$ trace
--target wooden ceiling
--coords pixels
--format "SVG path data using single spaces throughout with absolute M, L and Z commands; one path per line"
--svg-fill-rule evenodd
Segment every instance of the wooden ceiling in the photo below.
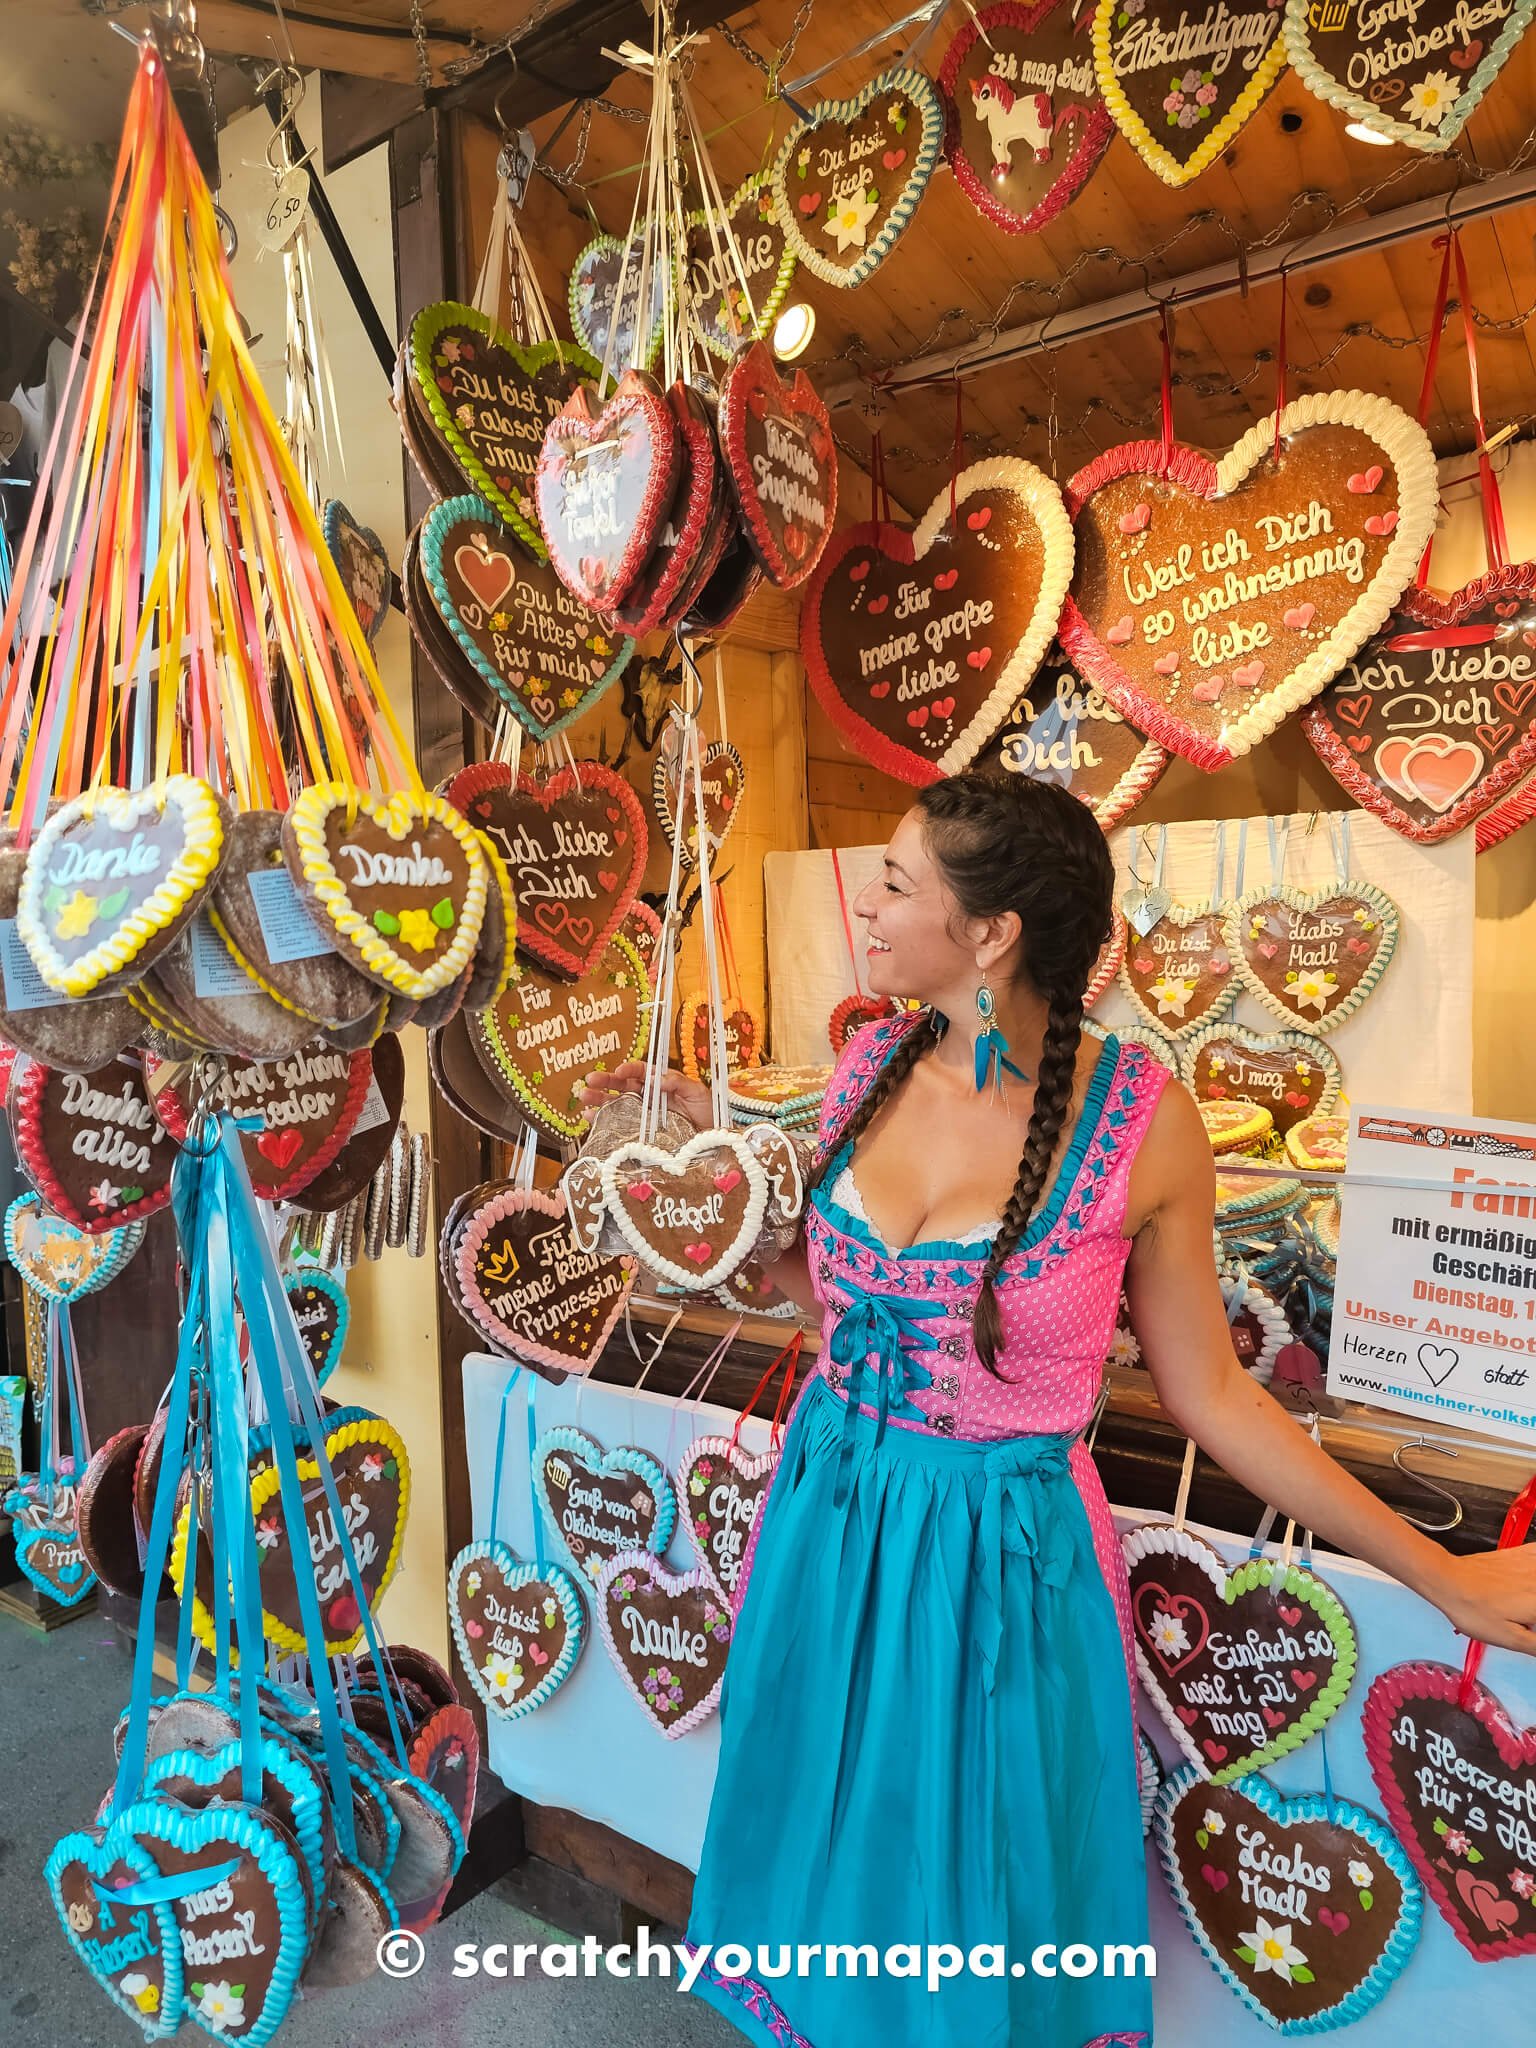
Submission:
M 800 273 L 795 292 L 815 304 L 817 331 L 803 363 L 823 390 L 870 370 L 969 342 L 998 318 L 1005 327 L 1121 294 L 1149 279 L 1156 286 L 1233 257 L 1241 246 L 1316 234 L 1334 221 L 1456 191 L 1525 163 L 1536 121 L 1536 35 L 1527 35 L 1450 155 L 1437 158 L 1347 138 L 1342 115 L 1307 93 L 1289 71 L 1226 155 L 1188 187 L 1167 188 L 1117 134 L 1097 172 L 1060 218 L 1038 236 L 1009 237 L 982 218 L 942 168 L 895 251 L 863 287 L 845 292 Z M 1155 315 L 1131 328 L 967 375 L 962 392 L 966 458 L 1020 452 L 1066 476 L 1101 447 L 1157 429 L 1160 352 Z M 1289 391 L 1362 387 L 1416 407 L 1439 264 L 1428 237 L 1293 275 L 1289 287 Z M 1184 440 L 1217 451 L 1272 408 L 1279 291 L 1274 283 L 1175 310 L 1176 429 Z M 536 179 L 528 225 L 531 243 L 559 270 L 592 231 L 592 212 L 606 229 L 623 233 L 630 215 L 644 130 L 597 110 L 576 189 L 566 199 Z M 699 47 L 692 87 L 723 188 L 766 164 L 794 116 L 765 97 L 765 76 L 715 32 Z M 815 0 L 784 77 L 831 68 L 798 98 L 848 93 L 904 53 L 900 36 L 851 63 L 845 53 L 909 10 L 902 0 Z M 1536 305 L 1536 205 L 1525 204 L 1466 227 L 1462 234 L 1476 308 L 1487 320 L 1510 320 Z M 956 412 L 952 378 L 891 396 L 882 425 L 886 452 L 909 511 L 940 488 L 948 472 Z M 1488 427 L 1536 416 L 1536 322 L 1480 333 L 1480 365 Z M 1447 324 L 1430 427 L 1442 454 L 1472 444 L 1461 322 Z M 738 35 L 765 59 L 785 45 L 797 0 L 766 0 L 731 17 Z M 956 0 L 920 57 L 931 72 L 966 15 Z M 847 449 L 864 457 L 869 427 L 855 404 L 835 419 Z M 612 104 L 638 110 L 648 95 L 639 77 L 622 73 L 607 92 Z M 579 124 L 570 122 L 550 148 L 555 165 L 568 168 Z M 552 137 L 559 115 L 535 123 L 536 140 Z M 1054 398 L 1059 431 L 1053 446 L 1046 427 Z

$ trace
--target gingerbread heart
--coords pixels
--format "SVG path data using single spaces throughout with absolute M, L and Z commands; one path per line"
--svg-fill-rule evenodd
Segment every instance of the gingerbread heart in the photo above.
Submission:
M 451 779 L 444 792 L 474 826 L 493 840 L 516 881 L 519 950 L 556 974 L 578 977 L 592 973 L 635 901 L 648 854 L 646 824 L 641 802 L 624 776 L 596 762 L 581 762 L 540 779 L 527 773 L 514 779 L 506 763 L 476 763 Z
M 1171 758 L 1166 751 L 1133 729 L 1098 688 L 1081 682 L 1057 644 L 1052 645 L 1038 674 L 1016 700 L 980 757 L 983 766 L 994 762 L 1005 770 L 1064 786 L 1086 803 L 1106 832 L 1129 813 L 1157 783 Z
M 107 1231 L 85 1232 L 50 1211 L 36 1193 L 26 1193 L 16 1198 L 5 1211 L 3 1231 L 6 1259 L 32 1289 L 50 1302 L 67 1305 L 106 1286 L 131 1261 L 143 1239 L 143 1223 L 130 1223 Z
M 1311 1570 L 1265 1558 L 1250 1559 L 1230 1570 L 1212 1547 L 1183 1529 L 1150 1524 L 1128 1531 L 1122 1543 L 1128 1575 L 1136 1657 L 1143 1687 L 1187 1757 L 1216 1784 L 1266 1767 L 1309 1740 L 1341 1707 L 1357 1668 L 1359 1652 L 1350 1616 L 1331 1588 Z
M 135 1802 L 112 1824 L 106 1841 L 131 1843 L 150 1858 L 161 1878 L 178 1882 L 169 1905 L 179 1933 L 184 1986 L 182 2014 L 218 2039 L 257 2048 L 277 2031 L 294 1995 L 309 1948 L 308 1899 L 294 1837 L 266 1810 L 244 1805 L 212 1805 L 195 1810 L 156 1796 Z
M 1485 852 L 1536 816 L 1536 770 L 1532 770 L 1513 790 L 1478 821 L 1475 830 L 1477 853 Z
M 13 1534 L 16 1564 L 39 1593 L 67 1608 L 75 1607 L 94 1590 L 97 1578 L 82 1546 L 76 1523 L 76 1502 L 72 1488 L 57 1488 L 51 1499 L 44 1494 L 14 1511 Z
M 571 1234 L 564 1197 L 504 1186 L 470 1210 L 457 1241 L 456 1274 L 459 1296 L 472 1322 L 500 1349 L 534 1364 L 577 1373 L 591 1369 L 627 1300 L 637 1272 L 634 1259 L 604 1257 L 579 1251 Z
M 1536 766 L 1536 562 L 1500 568 L 1448 595 L 1411 588 L 1387 623 L 1305 713 L 1302 730 L 1343 789 L 1405 837 L 1433 844 L 1490 815 Z
M 774 204 L 770 177 L 764 171 L 747 178 L 726 201 L 724 218 L 711 227 L 711 212 L 705 207 L 685 217 L 689 322 L 695 334 L 715 356 L 731 358 L 744 340 L 769 336 L 797 266 Z
M 298 1848 L 308 1877 L 309 1919 L 313 1927 L 321 1910 L 326 1879 L 334 1851 L 334 1831 L 322 1777 L 299 1746 L 270 1732 L 264 1732 L 260 1744 L 260 1806 L 288 1830 Z M 238 1738 L 207 1751 L 188 1747 L 155 1754 L 145 1768 L 143 1791 L 145 1798 L 161 1798 L 195 1811 L 214 1804 L 237 1805 L 242 1801 L 244 1746 Z
M 747 542 L 768 578 L 779 588 L 797 588 L 814 570 L 831 533 L 837 506 L 838 464 L 828 411 L 806 376 L 798 369 L 786 385 L 767 342 L 754 341 L 739 352 L 721 380 L 718 418 L 720 448 Z M 734 568 L 724 559 L 716 573 L 730 582 L 728 599 L 707 589 L 698 604 L 722 625 L 751 591 L 750 566 L 739 558 Z
M 1536 1728 L 1519 1730 L 1497 1698 L 1474 1679 L 1462 1704 L 1462 1672 L 1439 1663 L 1414 1662 L 1394 1666 L 1373 1680 L 1362 1711 L 1366 1754 L 1390 1823 L 1450 1929 L 1477 1962 L 1536 1952 Z
M 1090 12 L 1073 10 L 1065 0 L 1039 0 L 1032 5 L 1002 0 L 962 23 L 939 68 L 938 82 L 947 104 L 946 154 L 960 188 L 988 221 L 1010 233 L 1033 233 L 1049 224 L 1079 192 L 1101 161 L 1114 130 L 1094 73 Z
M 611 607 L 613 624 L 638 637 L 673 627 L 685 612 L 717 562 L 734 523 L 727 503 L 727 489 L 716 436 L 714 403 L 679 380 L 668 389 L 665 402 L 676 423 L 678 462 L 672 497 L 661 521 L 649 557 L 624 598 Z
M 712 741 L 700 753 L 700 775 L 706 831 L 711 858 L 717 854 L 736 819 L 744 791 L 745 765 L 738 751 L 730 742 Z M 684 769 L 679 756 L 662 749 L 653 765 L 652 782 L 653 802 L 669 843 L 675 843 L 680 828 L 684 837 L 680 854 L 686 866 L 697 866 L 697 822 L 694 815 L 695 795 L 691 774 Z
M 771 1271 L 750 1258 L 734 1269 L 716 1290 L 716 1298 L 734 1314 L 742 1314 L 783 1321 L 798 1317 L 801 1312 L 797 1304 L 778 1289 L 771 1276 Z
M 568 283 L 568 301 L 574 334 L 595 358 L 617 371 L 629 366 L 652 369 L 661 351 L 669 280 L 665 263 L 652 265 L 642 321 L 643 250 L 638 235 L 627 244 L 608 234 L 599 234 L 585 245 L 574 260 Z
M 68 1223 L 87 1233 L 108 1232 L 167 1206 L 176 1148 L 156 1116 L 140 1062 L 127 1054 L 93 1075 L 63 1073 L 19 1057 L 12 1069 L 11 1127 L 21 1167 L 49 1207 Z
M 39 973 L 52 989 L 80 998 L 112 978 L 140 972 L 174 937 L 197 907 L 221 861 L 229 813 L 208 785 L 187 775 L 172 775 L 142 790 L 96 789 L 63 804 L 46 819 L 32 845 L 17 900 L 17 929 Z
M 261 1128 L 240 1131 L 241 1150 L 257 1197 L 273 1203 L 299 1195 L 336 1158 L 358 1124 L 368 1092 L 373 1063 L 369 1052 L 344 1053 L 313 1039 L 288 1058 L 263 1063 L 234 1059 L 227 1060 L 212 1092 L 216 1105 L 242 1120 L 260 1119 Z M 143 1065 L 156 1116 L 179 1145 L 186 1140 L 191 1120 L 190 1077 L 184 1069 L 146 1052 Z
M 1440 152 L 1451 146 L 1512 53 L 1536 11 L 1531 0 L 1496 0 L 1468 15 L 1451 0 L 1419 0 L 1411 16 L 1411 33 L 1386 34 L 1370 11 L 1348 0 L 1316 18 L 1305 0 L 1288 0 L 1283 28 L 1290 61 L 1308 90 L 1381 136 L 1421 151 Z
M 408 374 L 436 430 L 471 489 L 481 494 L 536 556 L 546 553 L 534 503 L 534 480 L 546 430 L 583 378 L 598 378 L 601 364 L 580 346 L 552 341 L 523 348 L 473 307 L 445 301 L 422 309 L 412 322 L 408 346 Z
M 815 694 L 845 739 L 878 768 L 919 787 L 966 767 L 998 730 L 1050 647 L 1074 563 L 1071 529 L 1056 486 L 1030 463 L 1006 456 L 971 465 L 935 498 L 913 532 L 875 521 L 840 531 L 827 547 L 801 605 L 800 645 Z
M 403 1441 L 388 1421 L 345 1408 L 328 1419 L 325 1446 L 347 1527 L 336 1530 L 313 1452 L 299 1455 L 297 1469 L 304 1496 L 305 1538 L 302 1567 L 310 1570 L 325 1632 L 325 1655 L 351 1654 L 365 1633 L 341 1544 L 349 1541 L 369 1610 L 375 1610 L 397 1569 L 410 1497 L 410 1468 Z M 250 1498 L 255 1531 L 264 1635 L 282 1652 L 308 1655 L 295 1578 L 296 1549 L 276 1466 L 267 1452 L 252 1459 Z M 179 1509 L 170 1570 L 180 1598 L 194 1592 L 193 1631 L 210 1651 L 214 1648 L 211 1565 L 200 1535 L 194 1576 L 188 1569 L 190 1502 Z
M 638 1548 L 662 1555 L 671 1539 L 677 1513 L 665 1470 L 651 1453 L 629 1446 L 608 1452 L 587 1433 L 563 1426 L 546 1431 L 536 1444 L 532 1462 L 535 1493 L 546 1521 L 581 1572 L 594 1582 L 609 1558 Z
M 362 632 L 372 645 L 390 609 L 393 572 L 388 551 L 376 532 L 356 521 L 340 499 L 331 498 L 323 505 L 322 528 L 326 544 Z
M 422 790 L 373 799 L 342 783 L 321 783 L 302 790 L 288 813 L 283 834 L 285 856 L 296 886 L 320 910 L 340 952 L 371 979 L 408 1000 L 420 1002 L 458 980 L 473 960 L 484 914 L 488 884 L 487 864 L 471 826 L 444 798 Z
M 1234 964 L 1237 956 L 1224 935 L 1224 905 L 1207 902 L 1184 904 L 1170 902 L 1157 922 L 1144 933 L 1129 935 L 1119 971 L 1121 983 L 1139 1016 L 1170 1038 L 1179 1039 L 1228 1014 L 1236 999 L 1239 981 Z
M 1109 937 L 1104 942 L 1083 997 L 1084 1010 L 1091 1010 L 1115 980 L 1123 962 L 1129 938 L 1128 924 L 1122 912 L 1117 909 L 1112 912 L 1112 925 Z
M 624 599 L 650 557 L 675 490 L 681 458 L 677 419 L 652 380 L 642 372 L 626 370 L 608 400 L 600 402 L 594 386 L 581 385 L 547 428 L 534 486 L 540 523 L 551 560 L 564 583 L 584 604 L 606 611 Z
M 709 996 L 707 990 L 695 990 L 683 999 L 678 1012 L 682 1067 L 692 1079 L 708 1083 L 711 1069 Z M 753 1005 L 739 999 L 727 1004 L 723 1019 L 727 1072 L 732 1073 L 761 1064 L 764 1045 L 764 1023 L 760 1012 Z
M 178 2031 L 183 2015 L 181 1942 L 171 1904 L 165 1901 L 124 1904 L 120 1895 L 134 1898 L 137 1888 L 159 1878 L 158 1867 L 146 1851 L 117 1829 L 92 1828 L 66 1835 L 53 1847 L 44 1869 L 44 1880 L 70 1947 L 115 2005 L 128 2016 L 148 2040 L 162 2039 Z
M 467 1841 L 473 1821 L 480 1752 L 479 1730 L 471 1712 L 456 1701 L 440 1706 L 414 1735 L 408 1757 L 412 1773 L 433 1788 L 448 1802 Z
M 610 1560 L 597 1576 L 596 1609 L 605 1648 L 639 1704 L 662 1734 L 673 1740 L 697 1726 L 716 1709 L 733 1631 L 731 1608 L 702 1570 L 675 1576 L 663 1568 L 649 1551 L 631 1548 Z
M 1154 1830 L 1167 1882 L 1196 1943 L 1231 1992 L 1279 2033 L 1311 2034 L 1350 2023 L 1383 1996 L 1410 1959 L 1422 1928 L 1422 1894 L 1399 1844 L 1376 1816 L 1348 1801 L 1320 1794 L 1284 1799 L 1257 1773 L 1231 1785 L 1213 1786 L 1187 1766 L 1165 1779 L 1154 1805 Z
M 463 494 L 437 503 L 421 524 L 416 557 L 430 602 L 479 678 L 516 717 L 530 737 L 541 742 L 566 729 L 599 700 L 635 655 L 635 641 L 617 634 L 581 602 L 547 561 L 526 557 L 483 498 Z
M 1229 1023 L 1212 1023 L 1200 1029 L 1179 1045 L 1182 1076 L 1199 1100 L 1218 1101 L 1230 1098 L 1255 1103 L 1271 1112 L 1275 1129 L 1282 1135 L 1295 1124 L 1332 1109 L 1338 1098 L 1342 1077 L 1338 1059 L 1322 1039 L 1299 1030 L 1263 1035 Z
M 644 1266 L 685 1289 L 698 1292 L 717 1284 L 754 1246 L 763 1223 L 768 1194 L 767 1175 L 755 1154 L 738 1134 L 706 1130 L 672 1153 L 636 1141 L 618 1148 L 603 1161 L 603 1185 L 608 1214 Z
M 696 1439 L 685 1454 L 675 1478 L 678 1511 L 708 1581 L 733 1609 L 747 1543 L 778 1462 L 776 1450 L 753 1455 L 727 1437 L 710 1436 Z
M 1288 1023 L 1298 1023 L 1324 1034 L 1358 1009 L 1376 986 L 1393 957 L 1399 926 L 1398 908 L 1384 892 L 1370 884 L 1352 881 L 1305 891 L 1283 886 L 1251 892 L 1227 907 L 1223 928 L 1225 945 L 1243 983 L 1258 1000 Z
M 1195 178 L 1224 152 L 1272 89 L 1287 61 L 1278 0 L 1223 0 L 1193 27 L 1186 12 L 1177 15 L 1151 0 L 1151 9 L 1127 7 L 1124 0 L 1098 0 L 1091 27 L 1097 81 L 1112 119 L 1143 161 L 1167 184 L 1180 187 Z
M 829 1018 L 829 1038 L 834 1059 L 839 1058 L 857 1032 L 867 1025 L 899 1014 L 899 1006 L 890 998 L 882 998 L 854 993 L 843 998 L 833 1009 Z
M 1060 628 L 1061 643 L 1085 680 L 1096 684 L 1141 732 L 1207 770 L 1219 769 L 1245 752 L 1321 690 L 1383 622 L 1413 573 L 1434 525 L 1438 495 L 1433 454 L 1423 430 L 1395 405 L 1361 392 L 1331 392 L 1294 401 L 1280 416 L 1281 456 L 1276 464 L 1274 416 L 1251 428 L 1218 463 L 1179 445 L 1166 460 L 1159 442 L 1128 443 L 1106 451 L 1074 476 L 1065 493 L 1076 531 L 1076 565 Z
M 884 260 L 909 223 L 940 160 L 945 128 L 944 104 L 930 77 L 914 67 L 897 65 L 875 76 L 852 98 L 815 101 L 786 136 L 770 172 L 774 201 L 787 243 L 799 261 L 825 282 L 849 289 L 863 283 Z
M 508 1090 L 522 1114 L 539 1128 L 563 1139 L 579 1139 L 587 1130 L 587 1116 L 579 1098 L 587 1074 L 638 1058 L 645 1042 L 650 988 L 634 948 L 616 933 L 609 940 L 595 969 L 572 984 L 531 963 L 490 1009 L 470 1019 L 471 1041 L 488 1074 Z
M 324 1386 L 340 1361 L 350 1320 L 350 1307 L 345 1288 L 331 1275 L 315 1266 L 287 1274 L 283 1287 L 318 1386 Z
M 542 1569 L 520 1562 L 500 1539 L 485 1539 L 468 1545 L 454 1560 L 448 1579 L 449 1618 L 460 1659 L 480 1700 L 497 1719 L 516 1720 L 534 1711 L 554 1695 L 573 1669 L 585 1640 L 585 1615 L 575 1579 L 557 1563 Z

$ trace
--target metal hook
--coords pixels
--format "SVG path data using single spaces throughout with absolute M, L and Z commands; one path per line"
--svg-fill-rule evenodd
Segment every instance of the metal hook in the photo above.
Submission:
M 1452 1459 L 1459 1458 L 1459 1450 L 1421 1435 L 1400 1443 L 1393 1449 L 1392 1462 L 1399 1472 L 1415 1480 L 1423 1490 L 1451 1503 L 1454 1511 L 1448 1520 L 1428 1521 L 1399 1507 L 1396 1511 L 1414 1526 L 1427 1533 L 1444 1533 L 1459 1526 L 1465 1515 L 1460 1497 L 1424 1473 L 1404 1462 L 1405 1452 L 1420 1449 Z
M 214 205 L 215 217 L 220 229 L 220 236 L 226 261 L 233 262 L 238 251 L 239 243 L 239 236 L 236 224 L 224 207 L 216 201 Z M 249 333 L 246 340 L 250 340 Z
M 502 103 L 507 93 L 517 81 L 518 60 L 515 48 L 509 47 L 505 53 L 511 64 L 511 71 L 493 101 L 492 114 L 499 132 L 504 140 L 511 140 L 514 132 L 509 129 L 502 112 Z

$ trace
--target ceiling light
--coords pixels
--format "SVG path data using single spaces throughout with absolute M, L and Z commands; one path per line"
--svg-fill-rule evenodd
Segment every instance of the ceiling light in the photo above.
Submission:
M 1360 142 L 1377 146 L 1390 146 L 1392 138 L 1376 130 L 1362 122 L 1353 121 L 1346 124 L 1345 133 L 1352 138 Z
M 813 336 L 815 325 L 815 311 L 806 301 L 796 301 L 785 307 L 778 317 L 773 331 L 772 344 L 774 353 L 780 360 L 791 361 L 803 354 Z

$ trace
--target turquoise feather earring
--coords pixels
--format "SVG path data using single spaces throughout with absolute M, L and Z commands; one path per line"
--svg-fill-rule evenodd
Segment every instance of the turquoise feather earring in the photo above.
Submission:
M 1030 1077 L 1008 1058 L 1009 1043 L 996 1022 L 995 998 L 984 977 L 975 998 L 979 1030 L 975 1045 L 975 1090 L 979 1095 L 992 1083 L 1001 1091 L 1004 1071 L 1025 1082 Z

